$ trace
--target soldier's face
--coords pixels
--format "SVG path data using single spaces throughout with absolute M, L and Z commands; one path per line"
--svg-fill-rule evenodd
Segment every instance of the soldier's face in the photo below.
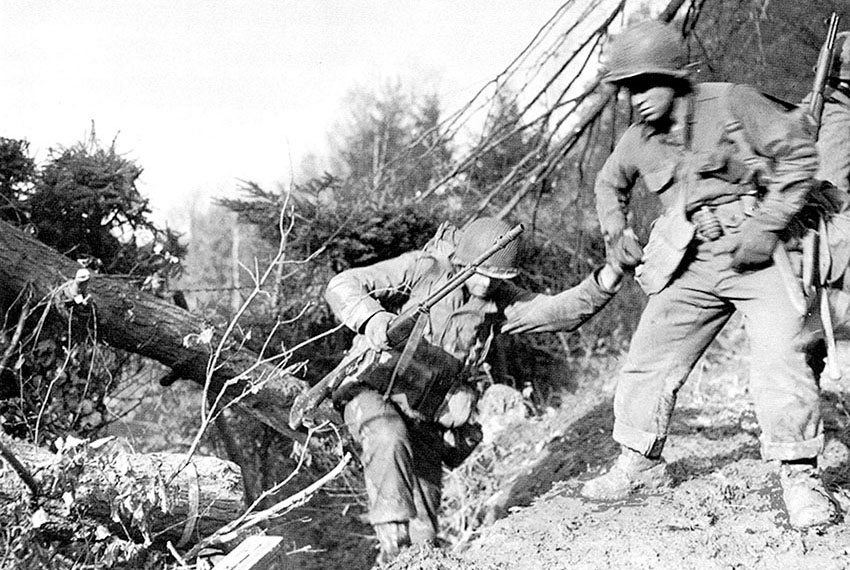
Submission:
M 488 298 L 489 294 L 495 289 L 499 281 L 498 280 L 476 272 L 465 282 L 466 288 L 471 295 L 482 298 Z
M 667 118 L 670 114 L 672 110 L 676 92 L 672 86 L 653 84 L 645 82 L 636 82 L 628 87 L 632 105 L 640 116 L 642 122 L 653 123 Z

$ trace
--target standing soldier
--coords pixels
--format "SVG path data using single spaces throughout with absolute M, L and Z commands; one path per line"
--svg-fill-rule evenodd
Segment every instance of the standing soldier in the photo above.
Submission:
M 823 108 L 819 123 L 817 145 L 819 164 L 816 179 L 825 181 L 845 193 L 850 192 L 850 32 L 845 31 L 836 35 L 826 80 L 826 88 L 823 94 Z M 811 338 L 807 343 L 806 350 L 813 373 L 819 378 L 829 357 L 822 319 L 811 318 L 807 324 L 807 331 Z M 832 314 L 831 318 L 837 334 L 846 339 L 850 331 L 850 298 L 844 288 L 828 287 L 822 293 L 828 296 Z M 820 248 L 828 247 L 832 259 L 830 273 L 834 276 L 839 273 L 846 273 L 848 260 L 847 243 L 828 244 L 822 241 Z M 846 210 L 849 197 L 844 196 L 845 204 L 838 205 L 839 197 L 833 194 L 831 209 Z M 814 94 L 810 92 L 803 101 L 804 105 L 810 106 Z M 827 235 L 832 236 L 834 232 L 828 231 Z M 830 189 L 822 187 L 828 194 Z M 846 233 L 839 231 L 837 235 Z
M 470 421 L 476 395 L 471 376 L 484 359 L 495 334 L 575 329 L 601 309 L 616 292 L 622 272 L 619 266 L 607 265 L 575 287 L 555 296 L 537 295 L 518 288 L 508 281 L 518 274 L 518 245 L 516 240 L 495 254 L 462 285 L 431 308 L 424 333 L 411 362 L 394 381 L 390 380 L 400 355 L 388 348 L 387 330 L 395 309 L 407 309 L 415 306 L 490 247 L 510 226 L 497 219 L 484 218 L 471 222 L 456 240 L 453 228 L 441 232 L 423 249 L 366 267 L 349 269 L 332 278 L 325 295 L 336 317 L 357 333 L 352 350 L 368 346 L 377 350 L 375 362 L 341 384 L 332 397 L 354 439 L 361 445 L 370 519 L 380 543 L 379 565 L 394 558 L 401 548 L 411 543 L 434 542 L 437 532 L 437 516 L 441 493 L 442 462 L 452 467 L 459 465 L 480 440 L 480 433 Z
M 640 120 L 626 131 L 597 176 L 595 191 L 601 225 L 611 256 L 633 245 L 627 229 L 627 206 L 636 179 L 642 178 L 649 191 L 657 193 L 666 211 L 655 222 L 636 276 L 649 298 L 619 377 L 614 402 L 615 422 L 612 436 L 621 446 L 621 454 L 608 472 L 585 483 L 581 493 L 591 499 L 616 499 L 640 489 L 658 489 L 670 481 L 661 455 L 678 391 L 701 355 L 736 310 L 743 312 L 752 350 L 750 385 L 761 430 L 762 458 L 779 462 L 784 501 L 792 526 L 807 527 L 829 523 L 837 515 L 816 466 L 823 443 L 818 386 L 807 365 L 799 340 L 805 312 L 781 237 L 791 217 L 802 207 L 818 165 L 815 147 L 800 118 L 783 112 L 750 86 L 721 83 L 692 84 L 686 71 L 687 56 L 682 37 L 673 27 L 654 20 L 625 30 L 612 42 L 607 81 L 627 89 Z

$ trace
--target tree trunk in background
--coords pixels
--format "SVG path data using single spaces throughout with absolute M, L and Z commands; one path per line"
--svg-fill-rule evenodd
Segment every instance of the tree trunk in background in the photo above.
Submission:
M 671 0 L 662 12 L 659 14 L 658 19 L 665 22 L 671 22 L 676 15 L 679 10 L 684 4 L 685 0 Z
M 96 449 L 83 443 L 56 454 L 0 433 L 0 441 L 32 475 L 40 488 L 39 505 L 45 515 L 40 522 L 42 530 L 54 536 L 78 537 L 100 525 L 114 531 L 114 535 L 137 540 L 147 537 L 154 541 L 193 544 L 237 518 L 245 510 L 242 481 L 238 467 L 231 462 L 211 457 L 193 457 L 187 466 L 170 482 L 171 476 L 185 459 L 185 454 L 164 453 L 134 454 L 113 441 Z M 28 498 L 32 494 L 13 469 L 0 469 L 0 498 L 4 503 Z M 194 514 L 194 522 L 187 523 Z
M 10 307 L 21 292 L 29 288 L 37 299 L 52 297 L 50 311 L 52 317 L 67 320 L 73 318 L 75 325 L 87 321 L 99 340 L 113 347 L 145 356 L 172 368 L 181 377 L 204 385 L 211 355 L 221 338 L 219 331 L 213 331 L 211 341 L 203 342 L 203 333 L 211 328 L 203 319 L 165 300 L 141 291 L 121 279 L 93 274 L 86 290 L 92 296 L 87 305 L 67 310 L 64 301 L 70 297 L 65 293 L 79 268 L 78 264 L 45 245 L 16 227 L 0 220 L 0 305 Z M 227 400 L 248 392 L 238 405 L 239 409 L 288 437 L 299 437 L 286 424 L 288 408 L 295 396 L 308 386 L 304 381 L 281 371 L 273 365 L 259 362 L 259 355 L 246 349 L 232 346 L 223 351 L 211 379 L 213 394 L 226 388 Z M 250 370 L 246 375 L 231 385 L 225 383 Z

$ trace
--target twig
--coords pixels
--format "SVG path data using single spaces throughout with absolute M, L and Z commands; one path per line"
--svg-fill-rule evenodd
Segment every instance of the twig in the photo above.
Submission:
M 187 452 L 186 457 L 177 470 L 169 477 L 169 485 L 188 464 L 197 449 L 204 434 L 221 411 L 237 403 L 251 388 L 219 410 L 217 409 L 228 388 L 242 378 L 247 378 L 250 370 L 254 369 L 264 359 L 260 358 L 252 367 L 226 382 L 215 398 L 211 398 L 210 391 L 214 374 L 218 368 L 228 340 L 236 327 L 239 320 L 262 289 L 263 284 L 273 272 L 278 263 L 283 261 L 288 234 L 295 220 L 290 220 L 290 227 L 284 232 L 284 221 L 287 210 L 290 195 L 288 194 L 282 206 L 279 218 L 281 237 L 278 252 L 261 277 L 258 272 L 254 277 L 254 288 L 244 301 L 228 325 L 208 362 L 205 381 L 203 388 L 204 399 L 201 408 L 201 424 Z M 210 401 L 209 410 L 205 409 Z
M 202 549 L 210 546 L 227 542 L 236 538 L 241 533 L 261 523 L 278 516 L 305 502 L 324 485 L 338 476 L 345 468 L 351 460 L 351 455 L 347 452 L 333 469 L 309 486 L 269 508 L 249 516 L 245 516 L 221 528 L 217 532 L 202 540 L 189 551 L 186 556 L 191 559 L 199 553 Z
M 76 350 L 72 345 L 72 325 L 73 319 L 68 319 L 67 335 L 68 339 L 66 349 L 66 354 L 63 362 L 56 372 L 49 384 L 46 392 L 43 397 L 43 401 L 36 419 L 36 424 L 34 434 L 34 442 L 38 445 L 41 421 L 48 405 L 50 401 L 50 395 L 55 385 L 66 370 L 72 356 Z
M 14 350 L 20 341 L 25 323 L 28 316 L 29 306 L 31 301 L 32 295 L 31 291 L 28 290 L 26 299 L 21 310 L 13 335 L 0 360 L 0 372 L 6 369 L 9 360 L 14 352 Z
M 184 558 L 180 556 L 176 549 L 171 542 L 172 541 L 167 541 L 166 545 L 169 552 L 175 559 L 181 567 L 186 570 L 190 570 L 190 568 L 187 564 Z
M 9 448 L 0 441 L 0 454 L 11 466 L 14 470 L 29 488 L 32 494 L 32 500 L 39 496 L 40 492 L 39 486 L 24 465 L 20 462 Z

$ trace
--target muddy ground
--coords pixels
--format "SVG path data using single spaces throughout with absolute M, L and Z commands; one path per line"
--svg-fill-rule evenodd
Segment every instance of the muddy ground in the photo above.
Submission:
M 571 393 L 565 393 L 559 406 L 509 425 L 475 453 L 463 467 L 446 477 L 446 511 L 442 517 L 447 545 L 440 549 L 409 549 L 392 566 L 393 570 L 539 569 L 544 568 L 597 569 L 805 569 L 829 570 L 850 568 L 850 521 L 819 531 L 800 532 L 789 527 L 782 505 L 776 466 L 759 460 L 758 427 L 746 389 L 746 358 L 713 358 L 709 353 L 681 392 L 671 436 L 664 454 L 673 477 L 673 487 L 659 495 L 640 495 L 625 501 L 606 503 L 584 501 L 577 492 L 583 481 L 605 470 L 619 451 L 611 439 L 613 375 L 603 369 Z M 293 548 L 308 539 L 319 552 L 294 554 L 287 559 L 292 568 L 369 568 L 375 553 L 369 527 L 362 523 L 363 506 L 348 498 L 332 497 L 319 502 L 303 520 L 303 530 L 314 529 L 319 518 L 327 521 L 326 533 L 311 531 L 293 542 Z M 848 513 L 850 505 L 850 378 L 837 383 L 824 382 L 823 406 L 828 445 L 821 460 L 826 482 Z M 850 377 L 846 348 L 842 355 L 846 378 Z M 331 518 L 325 519 L 328 503 L 336 510 Z

